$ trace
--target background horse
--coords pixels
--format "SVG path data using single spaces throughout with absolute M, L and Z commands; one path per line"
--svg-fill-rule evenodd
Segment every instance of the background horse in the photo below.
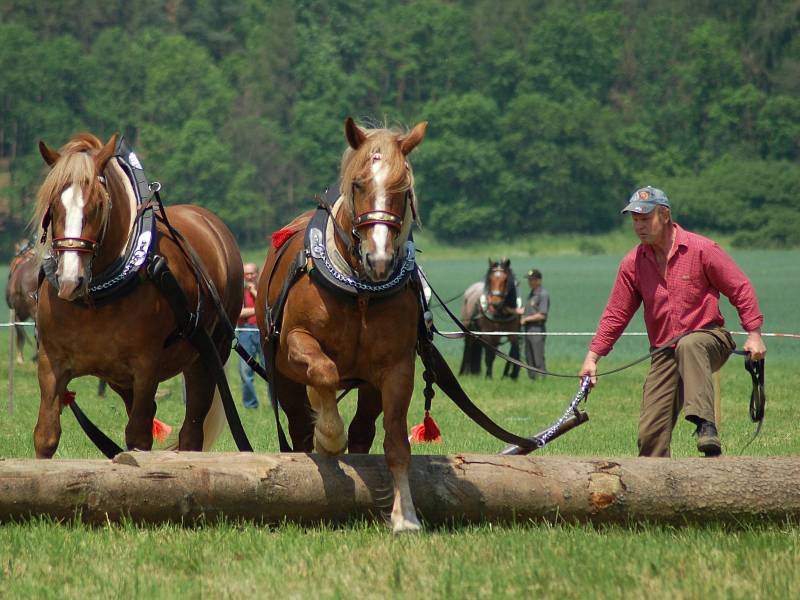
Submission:
M 32 244 L 20 249 L 16 256 L 11 260 L 6 289 L 6 301 L 9 308 L 14 310 L 16 321 L 36 320 L 37 303 L 35 295 L 36 291 L 39 265 L 35 249 Z M 15 325 L 17 352 L 17 363 L 23 364 L 23 349 L 27 339 L 24 325 Z M 36 350 L 34 350 L 33 361 L 37 358 Z M 36 334 L 34 329 L 34 339 Z
M 510 259 L 495 261 L 489 258 L 489 267 L 483 281 L 474 283 L 465 290 L 461 314 L 462 323 L 471 331 L 486 332 L 511 331 L 516 332 L 520 330 L 520 316 L 516 311 L 520 306 L 521 301 L 518 295 L 517 283 L 510 265 Z M 485 349 L 483 345 L 469 337 L 465 337 L 463 354 L 460 374 L 480 374 L 480 355 L 485 351 L 486 377 L 491 378 L 495 354 Z M 511 334 L 508 338 L 511 345 L 510 356 L 518 359 L 520 355 L 519 337 Z M 503 377 L 510 376 L 513 380 L 518 377 L 520 367 L 507 362 L 504 368 Z M 485 336 L 484 340 L 494 348 L 498 347 L 502 340 L 501 336 Z
M 117 135 L 104 145 L 92 134 L 78 134 L 57 153 L 40 141 L 40 152 L 51 169 L 38 194 L 34 223 L 42 223 L 46 239 L 41 243 L 43 252 L 57 257 L 56 285 L 45 279 L 40 290 L 37 320 L 40 346 L 38 368 L 41 402 L 33 439 L 37 457 L 51 458 L 58 446 L 61 430 L 60 417 L 69 380 L 89 374 L 103 378 L 123 399 L 129 417 L 124 436 L 128 448 L 148 450 L 152 447 L 152 428 L 156 407 L 154 398 L 159 382 L 183 372 L 187 391 L 186 416 L 177 440 L 180 450 L 199 450 L 209 446 L 224 422 L 214 380 L 191 345 L 176 333 L 175 315 L 153 282 L 144 278 L 132 290 L 95 304 L 87 292 L 93 273 L 101 273 L 124 253 L 138 212 L 131 184 L 114 155 Z M 243 270 L 238 247 L 230 231 L 215 215 L 200 207 L 185 205 L 166 208 L 168 219 L 193 248 L 220 295 L 225 312 L 232 322 L 239 313 L 242 304 Z M 160 221 L 152 245 L 154 253 L 163 256 L 186 296 L 190 307 L 197 307 L 198 295 L 207 295 L 171 233 Z M 210 333 L 224 363 L 229 353 L 231 336 L 206 297 L 199 324 Z M 209 414 L 213 396 L 215 409 Z
M 416 530 L 420 527 L 411 496 L 407 473 L 410 457 L 406 418 L 414 384 L 415 352 L 420 312 L 417 292 L 408 281 L 391 294 L 378 299 L 362 293 L 357 298 L 321 285 L 304 273 L 289 290 L 281 322 L 275 323 L 279 332 L 275 354 L 274 382 L 278 398 L 288 418 L 289 430 L 295 450 L 337 455 L 346 451 L 368 453 L 375 435 L 375 420 L 383 412 L 385 458 L 394 481 L 394 501 L 391 518 L 394 532 Z M 422 141 L 428 123 L 422 122 L 407 134 L 385 129 L 362 130 L 348 117 L 344 128 L 349 147 L 342 158 L 340 196 L 332 209 L 340 236 L 333 235 L 337 267 L 356 280 L 373 284 L 387 282 L 402 255 L 417 213 L 412 172 L 405 157 Z M 280 249 L 270 248 L 259 282 L 258 296 L 274 307 L 294 258 L 304 250 L 304 235 L 293 235 Z M 337 390 L 346 388 L 351 381 L 359 384 L 357 412 L 346 434 L 337 406 Z M 257 315 L 266 357 L 272 340 L 264 301 L 257 304 Z M 293 232 L 305 232 L 311 215 L 306 213 L 284 229 Z

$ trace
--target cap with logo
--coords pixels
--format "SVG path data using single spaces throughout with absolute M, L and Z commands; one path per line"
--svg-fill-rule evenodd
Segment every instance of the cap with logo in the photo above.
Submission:
M 668 198 L 664 191 L 650 186 L 646 186 L 635 191 L 629 199 L 627 205 L 621 212 L 624 214 L 631 212 L 639 214 L 645 214 L 649 213 L 657 206 L 664 206 L 670 209 L 670 203 Z

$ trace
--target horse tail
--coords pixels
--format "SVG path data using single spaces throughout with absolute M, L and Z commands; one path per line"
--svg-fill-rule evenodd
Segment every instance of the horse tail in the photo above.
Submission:
M 215 385 L 213 399 L 208 413 L 204 421 L 203 429 L 204 433 L 203 451 L 209 451 L 221 434 L 226 423 L 226 419 L 219 391 Z M 178 449 L 178 439 L 165 446 L 164 450 L 175 451 Z M 186 381 L 184 376 L 183 381 L 183 397 L 185 402 L 187 395 Z
M 222 404 L 221 396 L 217 387 L 215 385 L 212 403 L 203 425 L 204 436 L 203 440 L 203 451 L 210 451 L 214 444 L 221 434 L 226 424 L 226 418 Z

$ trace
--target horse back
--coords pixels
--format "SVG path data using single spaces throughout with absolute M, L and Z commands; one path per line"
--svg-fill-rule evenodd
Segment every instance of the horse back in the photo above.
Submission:
M 37 304 L 35 298 L 35 294 L 38 284 L 38 262 L 35 252 L 31 252 L 20 257 L 12 263 L 9 273 L 6 291 L 6 301 L 9 308 L 13 308 L 19 320 L 35 319 Z
M 231 322 L 235 322 L 241 310 L 243 295 L 243 265 L 237 242 L 230 230 L 219 217 L 205 208 L 193 205 L 176 205 L 165 209 L 171 225 L 182 234 L 198 257 L 202 266 L 219 292 L 226 313 Z M 191 302 L 197 301 L 197 284 L 193 270 L 165 225 L 159 221 L 158 227 L 159 233 L 157 247 L 157 251 L 166 257 L 169 265 Z
M 462 323 L 466 324 L 477 317 L 480 312 L 480 298 L 483 291 L 484 283 L 479 281 L 474 283 L 467 288 L 464 293 L 461 314 Z

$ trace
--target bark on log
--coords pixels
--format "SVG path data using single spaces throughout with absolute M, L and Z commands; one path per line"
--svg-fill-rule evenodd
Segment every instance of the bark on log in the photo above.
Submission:
M 128 452 L 110 460 L 0 460 L 0 522 L 10 522 L 44 514 L 61 519 L 79 518 L 90 523 L 115 522 L 126 516 L 138 523 L 213 521 L 220 516 L 274 523 L 286 520 L 304 523 L 323 521 L 337 522 L 360 517 L 385 517 L 391 506 L 391 478 L 381 455 L 349 455 L 336 460 L 312 454 L 230 454 L 159 452 Z M 782 521 L 800 518 L 800 457 L 689 459 L 606 459 L 555 457 L 458 455 L 450 456 L 413 456 L 410 474 L 412 492 L 419 514 L 431 524 L 454 522 L 587 521 L 598 523 L 669 523 Z

